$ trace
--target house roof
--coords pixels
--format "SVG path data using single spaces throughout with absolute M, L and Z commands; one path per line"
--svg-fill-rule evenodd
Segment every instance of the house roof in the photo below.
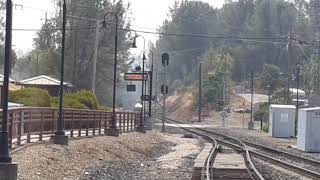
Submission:
M 55 86 L 59 86 L 60 84 L 60 80 L 58 80 L 54 78 L 44 75 L 40 75 L 42 76 L 38 76 L 23 80 L 20 83 L 23 85 L 44 85 Z M 67 86 L 71 87 L 72 85 L 73 84 L 64 81 L 64 85 Z
M 0 74 L 0 82 L 3 82 L 4 80 L 4 75 Z M 16 82 L 16 81 L 10 78 L 9 77 L 9 82 Z
M 297 89 L 295 88 L 291 88 L 289 89 L 291 93 L 296 94 L 297 93 Z M 298 89 L 298 94 L 305 94 L 305 91 L 304 91 L 300 89 Z
M 311 111 L 320 110 L 320 107 L 313 107 L 311 108 L 306 108 L 298 109 L 301 111 Z
M 286 105 L 274 104 L 269 105 L 272 107 L 270 108 L 281 108 L 294 109 L 297 107 L 293 105 Z

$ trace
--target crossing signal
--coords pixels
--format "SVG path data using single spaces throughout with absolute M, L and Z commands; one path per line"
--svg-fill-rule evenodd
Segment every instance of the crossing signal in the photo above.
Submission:
M 168 94 L 168 86 L 166 85 L 161 85 L 161 93 L 164 94 Z

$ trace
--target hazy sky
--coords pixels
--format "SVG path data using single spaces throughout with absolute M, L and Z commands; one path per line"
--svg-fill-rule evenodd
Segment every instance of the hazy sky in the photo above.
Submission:
M 159 27 L 167 16 L 168 12 L 170 6 L 172 6 L 175 0 L 123 0 L 131 3 L 131 10 L 128 14 L 128 18 L 132 19 L 132 29 L 142 29 L 138 27 L 144 27 L 144 30 L 149 30 L 151 31 Z M 14 4 L 19 4 L 23 5 L 23 9 L 18 6 L 14 9 L 13 24 L 13 28 L 24 29 L 39 29 L 44 21 L 46 11 L 48 14 L 48 18 L 54 14 L 53 4 L 52 6 L 51 0 L 13 0 Z M 24 52 L 32 49 L 32 40 L 34 37 L 36 32 L 32 31 L 13 31 L 13 45 L 15 45 L 13 48 L 17 50 L 20 49 Z M 224 0 L 201 0 L 209 3 L 215 7 L 221 7 Z M 155 41 L 156 37 L 148 35 L 144 35 L 146 39 L 151 41 Z

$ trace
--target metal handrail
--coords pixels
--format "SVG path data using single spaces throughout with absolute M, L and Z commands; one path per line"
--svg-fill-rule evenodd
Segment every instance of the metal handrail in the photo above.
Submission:
M 43 107 L 17 107 L 8 109 L 8 121 L 9 143 L 11 149 L 13 145 L 20 146 L 26 140 L 27 143 L 31 142 L 31 139 L 38 137 L 39 141 L 43 140 L 44 135 L 55 133 L 59 108 Z M 65 108 L 63 111 L 63 116 L 65 120 L 65 130 L 70 132 L 71 137 L 75 136 L 74 132 L 77 132 L 77 136 L 82 136 L 85 130 L 85 136 L 94 135 L 104 133 L 110 128 L 111 122 L 112 112 L 101 111 L 97 110 L 79 109 Z M 116 123 L 120 132 L 127 132 L 135 130 L 137 122 L 140 122 L 140 113 L 129 111 L 118 111 L 116 113 L 118 117 Z M 1 108 L 0 110 L 0 127 L 2 126 L 1 121 L 2 117 Z

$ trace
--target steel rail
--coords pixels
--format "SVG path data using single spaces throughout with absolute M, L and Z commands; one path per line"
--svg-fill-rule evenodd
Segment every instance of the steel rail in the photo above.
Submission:
M 313 165 L 320 166 L 320 161 L 318 161 L 308 158 L 296 155 L 279 149 L 273 148 L 263 145 L 250 142 L 242 140 L 241 140 L 244 144 L 250 147 L 251 147 L 262 150 L 268 151 L 271 153 L 277 153 L 275 154 L 286 156 L 286 157 L 295 159 L 299 161 L 302 161 L 309 164 Z M 218 136 L 220 136 L 224 138 L 230 138 L 230 136 L 225 135 L 215 132 L 209 130 L 205 130 L 203 131 L 207 131 L 217 135 Z
M 264 154 L 256 151 L 249 150 L 249 151 L 252 155 L 264 160 L 281 167 L 286 169 L 297 173 L 310 178 L 320 179 L 320 174 L 316 172 L 291 164 L 282 160 L 277 159 L 271 156 L 267 155 Z
M 310 170 L 306 168 L 298 166 L 280 159 L 278 159 L 264 153 L 259 152 L 252 150 L 247 150 L 254 156 L 263 159 L 271 163 L 286 169 L 307 177 L 312 178 L 320 179 L 320 173 L 313 171 Z M 270 148 L 265 146 L 245 141 L 242 141 L 246 146 L 253 147 L 257 149 L 262 149 L 269 152 L 274 153 L 281 156 L 282 155 L 289 158 L 293 158 L 293 159 L 314 165 L 319 165 L 320 163 L 319 161 L 317 161 L 307 158 L 295 155 L 281 150 L 273 149 Z M 222 137 L 225 139 L 230 138 L 230 136 L 228 136 L 215 132 L 207 130 L 203 130 L 209 132 L 210 132 L 217 135 Z
M 206 163 L 205 173 L 206 177 L 204 177 L 208 180 L 210 180 L 213 175 L 210 170 L 211 170 L 212 164 L 213 161 L 215 157 L 215 152 L 216 154 L 218 147 L 219 149 L 219 145 L 216 139 L 211 136 L 205 134 L 197 131 L 188 129 L 189 128 L 179 127 L 180 128 L 184 130 L 200 136 L 207 139 L 212 142 L 213 145 L 214 143 L 214 147 L 210 150 L 210 153 L 206 160 L 205 165 Z M 163 117 L 157 117 L 156 118 L 160 119 Z
M 296 155 L 279 149 L 267 147 L 267 146 L 254 143 L 246 141 L 241 141 L 243 142 L 247 145 L 251 147 L 252 147 L 263 150 L 271 152 L 291 158 L 305 162 L 310 164 L 315 165 L 320 167 L 320 161 L 318 161 L 308 158 L 301 156 Z
M 247 150 L 249 154 L 251 154 L 254 156 L 267 161 L 278 166 L 286 169 L 293 172 L 297 173 L 306 177 L 320 179 L 320 173 L 301 167 L 294 165 L 283 160 L 278 159 L 273 157 L 269 155 L 263 154 L 263 153 L 252 150 Z M 253 147 L 257 149 L 268 151 L 280 155 L 302 161 L 302 162 L 307 163 L 314 165 L 320 165 L 320 162 L 307 158 L 295 155 L 281 150 L 275 149 L 273 149 L 269 147 L 257 144 L 245 141 L 241 141 L 247 146 L 245 147 Z M 236 138 L 225 135 L 215 132 L 207 130 L 202 129 L 202 131 L 206 131 L 206 132 L 214 134 L 219 137 L 221 137 L 224 139 L 236 139 Z M 231 147 L 236 147 L 236 145 L 231 145 L 231 143 L 228 143 L 224 142 L 225 145 Z M 216 139 L 220 144 L 221 140 L 217 139 Z M 176 121 L 166 118 L 169 120 L 176 122 Z M 251 161 L 251 163 L 252 163 L 251 159 L 247 161 Z
M 218 143 L 232 148 L 238 151 L 244 151 L 245 153 L 244 157 L 245 159 L 245 163 L 247 167 L 248 172 L 252 179 L 255 179 L 264 180 L 263 176 L 260 173 L 255 167 L 252 161 L 250 156 L 250 152 L 247 148 L 247 147 L 244 143 L 237 139 L 232 137 L 225 136 L 222 140 L 214 138 Z M 212 138 L 212 134 L 216 134 L 210 131 L 204 130 L 200 128 L 194 128 L 192 129 L 196 129 L 199 131 L 204 132 L 207 134 L 205 136 Z M 166 117 L 166 122 L 171 121 L 177 124 L 181 124 L 183 123 L 167 118 Z M 228 139 L 236 142 L 238 145 L 228 142 L 225 141 L 225 139 Z M 178 127 L 180 128 L 190 132 L 190 131 L 195 132 L 195 131 L 188 129 L 190 128 Z M 211 176 L 208 173 L 211 170 L 208 170 L 209 168 L 207 170 L 207 175 L 206 173 L 207 179 Z M 159 118 L 161 117 L 157 117 L 155 118 Z M 207 165 L 208 167 L 208 162 Z
M 211 151 L 210 152 L 210 153 L 206 161 L 206 179 L 208 180 L 212 179 L 210 178 L 214 176 L 213 175 L 211 171 L 212 164 L 214 160 L 217 150 L 219 147 L 219 146 L 217 142 L 214 138 L 210 138 L 214 141 L 215 144 Z

